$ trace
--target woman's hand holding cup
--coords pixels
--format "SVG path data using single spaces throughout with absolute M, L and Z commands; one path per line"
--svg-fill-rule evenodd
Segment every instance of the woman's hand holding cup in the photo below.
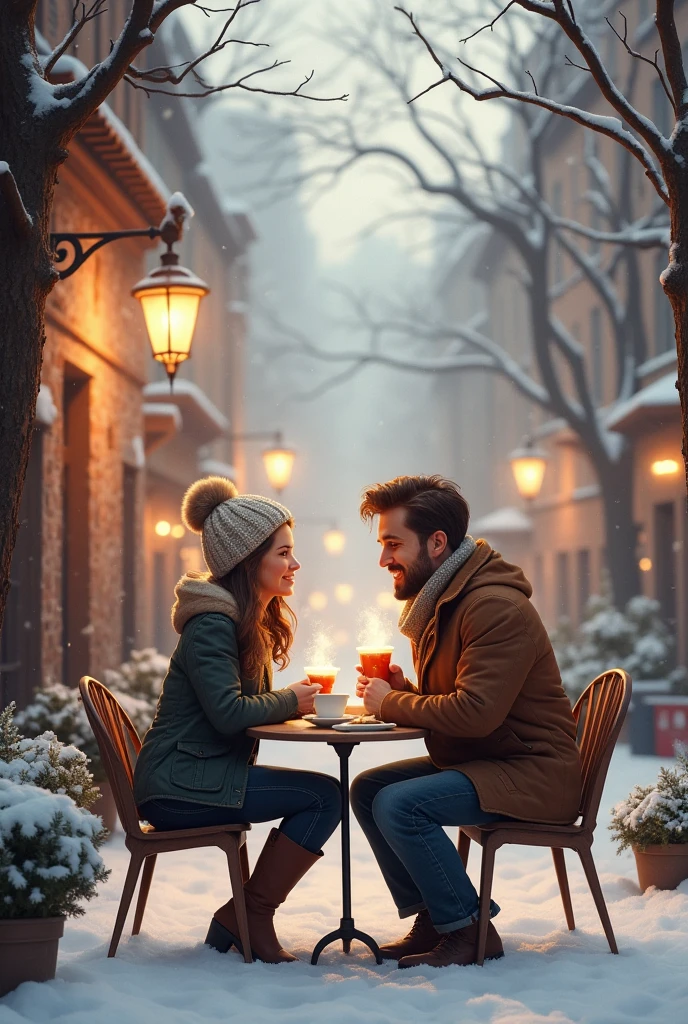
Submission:
M 287 688 L 291 689 L 297 695 L 298 707 L 298 711 L 302 714 L 312 713 L 314 709 L 313 701 L 315 696 L 322 688 L 320 684 L 313 684 L 307 679 L 289 684 Z

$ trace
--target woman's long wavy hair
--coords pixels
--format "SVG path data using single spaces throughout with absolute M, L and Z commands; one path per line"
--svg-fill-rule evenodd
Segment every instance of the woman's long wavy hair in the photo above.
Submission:
M 240 617 L 237 626 L 241 672 L 248 678 L 253 679 L 259 676 L 269 656 L 282 670 L 290 663 L 289 651 L 293 643 L 297 616 L 282 597 L 273 597 L 264 609 L 259 601 L 258 576 L 259 566 L 263 556 L 270 550 L 274 537 L 273 533 L 254 551 L 217 582 L 233 595 L 238 607 Z M 293 528 L 293 519 L 286 523 Z

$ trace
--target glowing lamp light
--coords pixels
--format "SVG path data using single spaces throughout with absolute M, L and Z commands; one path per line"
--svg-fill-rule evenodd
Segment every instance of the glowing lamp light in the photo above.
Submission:
M 185 531 L 184 527 L 180 524 L 175 524 L 171 529 L 171 536 L 176 539 L 180 539 L 185 536 Z
M 346 583 L 336 584 L 334 591 L 336 600 L 340 603 L 347 604 L 351 602 L 354 592 L 353 585 Z
M 326 550 L 329 554 L 336 555 L 342 552 L 346 543 L 346 535 L 340 529 L 333 527 L 325 532 L 323 536 L 323 542 Z
M 273 447 L 265 450 L 262 455 L 265 471 L 271 486 L 279 493 L 287 486 L 291 478 L 295 457 L 294 450 L 282 447 Z
M 638 565 L 641 571 L 646 572 L 650 571 L 652 568 L 652 560 L 648 557 L 642 557 L 639 561 Z
M 308 598 L 308 603 L 311 609 L 318 611 L 322 611 L 327 607 L 328 601 L 327 595 L 320 591 L 313 591 Z
M 517 488 L 521 497 L 527 500 L 534 500 L 539 494 L 541 489 L 546 467 L 547 456 L 545 452 L 534 447 L 532 439 L 528 438 L 524 446 L 515 450 L 510 454 L 509 459 Z
M 157 536 L 164 537 L 169 536 L 171 532 L 171 524 L 167 521 L 161 520 L 156 523 L 154 529 Z
M 206 284 L 189 270 L 178 264 L 178 255 L 170 250 L 161 255 L 161 265 L 134 286 L 132 293 L 141 303 L 154 359 L 164 364 L 172 387 L 179 364 L 189 358 L 200 301 L 210 290 Z
M 679 472 L 680 467 L 678 461 L 673 459 L 655 460 L 651 466 L 652 475 L 659 476 L 673 475 Z
M 377 605 L 381 608 L 389 610 L 398 607 L 398 601 L 390 591 L 383 591 L 377 594 L 376 601 Z

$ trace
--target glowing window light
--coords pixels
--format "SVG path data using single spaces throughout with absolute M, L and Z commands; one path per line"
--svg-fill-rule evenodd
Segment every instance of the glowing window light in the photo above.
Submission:
M 351 602 L 354 593 L 354 589 L 352 585 L 347 583 L 341 583 L 336 585 L 334 591 L 336 600 L 342 604 L 347 604 Z
M 376 602 L 379 607 L 388 610 L 398 608 L 399 603 L 392 593 L 388 591 L 382 591 L 376 595 Z
M 158 536 L 163 537 L 169 536 L 171 529 L 171 524 L 165 520 L 161 520 L 156 523 L 154 528 L 155 532 Z
M 638 565 L 641 571 L 646 572 L 650 571 L 652 568 L 652 560 L 648 557 L 642 557 L 639 561 Z
M 656 476 L 674 475 L 674 474 L 678 473 L 680 467 L 678 461 L 673 459 L 655 460 L 651 466 L 651 472 Z
M 313 591 L 308 598 L 308 603 L 311 609 L 318 611 L 322 611 L 327 607 L 328 601 L 327 595 L 320 591 Z
M 184 527 L 180 524 L 175 524 L 171 529 L 171 536 L 176 539 L 180 539 L 185 536 L 185 531 Z

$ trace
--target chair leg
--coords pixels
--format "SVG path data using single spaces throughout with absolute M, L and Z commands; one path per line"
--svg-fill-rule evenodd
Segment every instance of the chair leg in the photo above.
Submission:
M 249 881 L 250 873 L 250 868 L 248 856 L 247 842 L 246 841 L 244 832 L 244 840 L 241 844 L 240 849 L 240 856 L 242 875 L 244 884 Z
M 483 843 L 482 852 L 479 904 L 478 933 L 476 943 L 475 963 L 482 966 L 484 962 L 487 934 L 490 917 L 491 892 L 494 872 L 495 850 L 487 838 Z
M 459 829 L 458 840 L 458 852 L 463 864 L 464 868 L 467 868 L 470 851 L 471 839 L 466 833 Z
M 552 855 L 568 928 L 571 931 L 575 930 L 575 923 L 570 892 L 565 861 L 564 849 L 558 848 L 552 848 Z
M 157 858 L 157 854 L 153 854 L 146 858 L 144 862 L 142 876 L 136 908 L 132 931 L 132 935 L 138 935 L 140 931 L 149 893 Z
M 244 892 L 244 881 L 242 875 L 242 868 L 238 842 L 236 836 L 229 836 L 225 851 L 227 856 L 233 900 L 236 913 L 239 935 L 244 953 L 244 959 L 246 963 L 253 963 L 251 951 L 250 939 Z
M 132 852 L 124 884 L 107 958 L 114 958 L 119 943 L 128 912 L 136 887 L 139 875 L 144 858 L 141 854 Z
M 604 898 L 591 851 L 590 849 L 582 849 L 578 851 L 585 874 L 612 954 L 618 954 L 618 949 Z

